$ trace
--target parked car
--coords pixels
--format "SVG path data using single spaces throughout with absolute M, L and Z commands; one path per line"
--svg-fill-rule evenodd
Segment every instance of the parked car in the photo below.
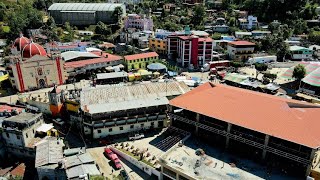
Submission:
M 122 179 L 126 180 L 130 180 L 130 179 L 126 171 L 125 170 L 121 170 L 120 173 L 120 177 L 121 175 Z
M 110 148 L 105 148 L 104 152 L 106 156 L 110 159 L 112 159 L 112 157 L 114 154 L 111 150 Z
M 111 159 L 113 162 L 116 168 L 117 169 L 121 169 L 122 166 L 118 157 L 116 154 L 112 154 L 114 155 L 111 155 Z
M 53 119 L 53 122 L 61 126 L 63 126 L 65 123 L 62 119 L 58 118 L 57 119 Z
M 143 138 L 144 138 L 144 134 L 136 134 L 132 136 L 129 136 L 129 140 L 137 140 Z

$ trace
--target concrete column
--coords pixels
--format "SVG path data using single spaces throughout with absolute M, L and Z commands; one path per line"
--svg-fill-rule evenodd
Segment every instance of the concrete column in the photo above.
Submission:
M 270 136 L 268 135 L 266 135 L 265 138 L 264 144 L 264 148 L 262 154 L 262 159 L 264 160 L 266 156 L 267 151 L 266 148 L 268 145 L 269 140 Z
M 307 167 L 305 176 L 309 176 L 312 168 L 312 162 L 313 162 L 316 150 L 314 149 L 312 149 L 310 156 L 310 163 Z
M 200 118 L 200 114 L 198 112 L 196 115 L 196 122 L 199 123 Z M 198 135 L 198 130 L 199 128 L 196 124 L 196 135 Z
M 225 148 L 227 149 L 229 147 L 229 143 L 230 139 L 227 135 L 226 137 L 226 141 Z M 230 123 L 228 123 L 227 132 L 227 134 L 229 134 L 231 130 L 232 124 Z
M 180 174 L 176 173 L 176 180 L 179 180 L 179 175 Z

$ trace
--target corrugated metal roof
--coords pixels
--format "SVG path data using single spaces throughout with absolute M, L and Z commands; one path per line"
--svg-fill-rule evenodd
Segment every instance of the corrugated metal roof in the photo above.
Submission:
M 97 74 L 97 79 L 108 79 L 115 78 L 126 77 L 129 75 L 125 72 L 113 72 L 111 73 L 103 73 Z
M 159 97 L 174 96 L 180 95 L 185 93 L 189 91 L 189 88 L 184 82 L 170 81 L 169 82 L 143 83 L 134 85 L 122 86 L 108 86 L 92 88 L 86 88 L 82 90 L 80 96 L 81 106 L 83 109 L 85 105 L 100 104 L 117 102 L 122 101 L 128 101 L 136 99 L 143 99 Z
M 114 11 L 115 8 L 121 6 L 123 6 L 123 4 L 113 3 L 55 3 L 51 5 L 48 10 L 51 11 Z
M 48 137 L 48 138 L 43 140 L 37 144 L 36 150 L 36 154 L 35 167 L 39 167 L 45 165 L 53 164 L 57 164 L 58 162 L 63 160 L 63 149 L 62 149 L 64 146 L 63 141 L 60 139 L 56 140 L 58 139 L 55 137 Z
M 77 166 L 76 166 L 66 170 L 67 178 L 69 179 L 76 178 L 82 175 L 87 174 L 91 175 L 91 176 L 95 175 L 99 175 L 101 174 L 99 170 L 97 168 L 95 164 L 85 164 Z
M 128 101 L 124 101 L 109 103 L 98 104 L 88 105 L 87 107 L 87 111 L 92 114 L 97 113 L 101 113 L 117 111 L 122 110 L 133 109 L 137 108 L 154 106 L 165 105 L 169 104 L 169 102 L 167 98 L 165 97 L 158 97 L 156 98 L 149 98 L 132 100 Z
M 101 57 L 97 55 L 89 52 L 72 51 L 71 51 L 69 51 L 61 53 L 61 57 L 66 61 L 73 60 L 73 59 L 82 57 L 85 58 L 97 58 Z

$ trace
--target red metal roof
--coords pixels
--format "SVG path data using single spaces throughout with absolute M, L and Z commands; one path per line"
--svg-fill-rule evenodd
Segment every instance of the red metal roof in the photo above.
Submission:
M 229 42 L 229 44 L 240 46 L 243 45 L 247 46 L 250 45 L 252 46 L 256 44 L 248 41 L 231 41 L 233 42 Z
M 145 53 L 130 55 L 124 56 L 124 59 L 130 61 L 130 60 L 134 60 L 139 59 L 152 57 L 159 56 L 156 52 L 147 52 L 149 53 Z
M 114 55 L 107 53 L 103 53 L 103 55 L 99 58 L 90 59 L 77 61 L 69 62 L 65 62 L 65 65 L 63 65 L 67 68 L 77 68 L 86 66 L 92 64 L 108 62 L 120 60 L 123 58 L 120 56 Z M 97 55 L 101 55 L 101 53 L 99 52 L 92 52 L 92 53 Z M 108 57 L 105 56 L 108 55 Z
M 15 110 L 20 113 L 21 113 L 24 108 L 12 105 L 12 106 L 4 104 L 0 104 L 0 112 L 5 112 L 3 111 L 9 112 L 13 112 L 11 111 Z
M 295 100 L 288 99 L 252 91 L 220 84 L 215 84 L 207 83 L 196 88 L 189 92 L 170 101 L 170 105 L 174 106 L 195 112 L 243 127 L 259 132 L 263 133 L 312 148 L 316 148 L 320 146 L 320 130 L 319 132 L 320 123 L 319 119 L 320 115 L 320 106 Z
M 11 171 L 10 173 L 13 177 L 20 176 L 18 177 L 22 177 L 24 176 L 26 167 L 24 163 L 22 163 L 20 164 Z

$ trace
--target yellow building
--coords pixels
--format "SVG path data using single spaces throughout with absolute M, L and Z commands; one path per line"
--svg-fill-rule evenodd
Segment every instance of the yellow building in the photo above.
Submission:
M 165 39 L 149 38 L 149 49 L 150 49 L 160 54 L 166 54 L 167 50 L 167 40 Z
M 149 53 L 145 53 L 130 55 L 124 56 L 124 60 L 127 67 L 128 71 L 132 70 L 141 69 L 146 69 L 148 65 L 157 61 L 159 56 L 156 52 L 147 52 Z

